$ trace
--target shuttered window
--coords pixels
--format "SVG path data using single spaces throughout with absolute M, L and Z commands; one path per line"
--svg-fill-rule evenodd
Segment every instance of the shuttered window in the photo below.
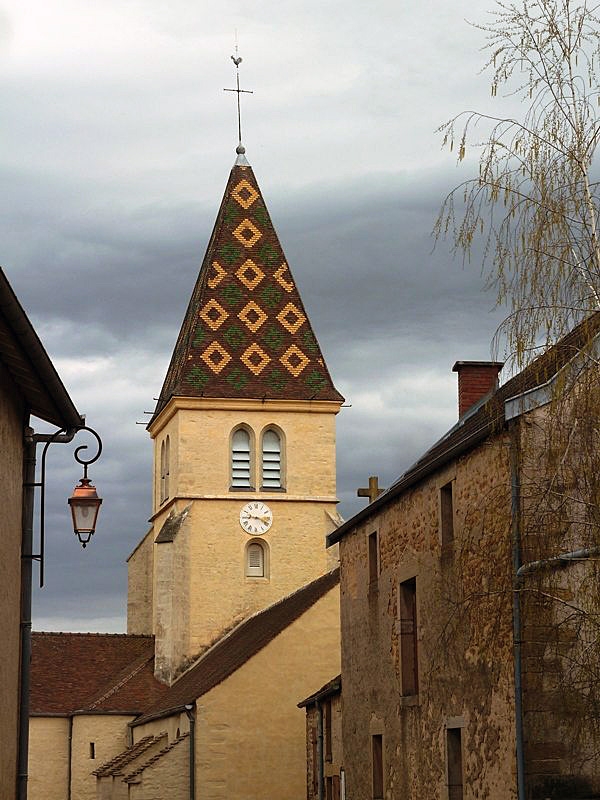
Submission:
M 263 547 L 260 543 L 254 542 L 248 545 L 247 550 L 247 554 L 246 575 L 249 577 L 265 577 L 265 555 Z
M 262 488 L 279 488 L 282 486 L 281 475 L 281 441 L 279 435 L 273 430 L 268 430 L 263 434 L 262 443 Z
M 417 614 L 416 577 L 400 583 L 399 609 L 400 613 L 400 645 L 402 692 L 404 696 L 418 694 Z
M 233 487 L 251 487 L 250 435 L 245 429 L 239 429 L 234 432 L 232 439 L 232 480 L 231 482 Z
M 372 794 L 373 800 L 381 800 L 384 796 L 383 756 L 383 739 L 382 735 L 372 735 Z

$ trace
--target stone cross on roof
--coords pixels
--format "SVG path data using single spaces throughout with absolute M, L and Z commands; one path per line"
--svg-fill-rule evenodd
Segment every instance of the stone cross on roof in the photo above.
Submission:
M 379 487 L 378 484 L 378 476 L 369 476 L 369 486 L 360 488 L 357 491 L 357 497 L 369 497 L 369 503 L 373 502 L 376 498 L 386 490 Z

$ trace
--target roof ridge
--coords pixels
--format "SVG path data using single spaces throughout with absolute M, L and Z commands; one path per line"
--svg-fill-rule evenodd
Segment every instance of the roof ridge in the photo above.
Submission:
M 177 746 L 184 740 L 190 736 L 189 731 L 186 731 L 174 739 L 158 752 L 128 775 L 124 776 L 123 781 L 126 782 L 130 782 L 147 768 L 152 765 Z
M 122 670 L 121 674 L 125 673 L 121 679 L 110 685 L 101 696 L 96 697 L 94 701 L 85 705 L 86 710 L 93 710 L 99 705 L 113 695 L 141 671 L 150 662 L 154 660 L 154 652 L 149 655 L 143 654 Z
M 484 403 L 472 414 L 467 413 L 432 445 L 377 498 L 354 515 L 326 537 L 327 547 L 336 543 L 359 524 L 379 512 L 382 507 L 426 476 L 441 468 L 452 459 L 470 450 L 504 425 L 506 421 L 505 408 L 506 401 L 545 384 L 571 363 L 600 337 L 600 311 L 595 311 L 580 322 L 568 333 L 537 356 L 520 371 L 498 387 Z
M 339 567 L 337 567 L 241 622 L 202 654 L 188 670 L 178 677 L 163 697 L 148 705 L 144 713 L 130 723 L 134 727 L 153 719 L 166 717 L 182 710 L 186 704 L 202 696 L 227 679 L 264 648 L 339 584 Z
M 197 666 L 216 648 L 222 645 L 222 643 L 230 638 L 242 627 L 252 623 L 256 619 L 270 612 L 304 592 L 307 592 L 319 582 L 333 576 L 340 568 L 337 566 L 312 581 L 302 586 L 265 607 L 244 618 L 228 630 L 219 638 L 215 641 L 202 653 L 198 657 L 189 667 L 176 678 L 172 685 L 175 686 L 180 679 L 186 675 Z

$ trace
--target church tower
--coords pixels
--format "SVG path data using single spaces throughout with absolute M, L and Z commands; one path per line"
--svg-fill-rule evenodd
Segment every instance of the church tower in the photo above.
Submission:
M 156 635 L 156 674 L 169 683 L 191 660 L 243 618 L 277 601 L 330 569 L 324 538 L 337 525 L 335 463 L 335 416 L 344 400 L 334 387 L 254 175 L 240 146 L 155 410 L 148 427 L 154 446 L 152 527 L 129 559 L 128 632 Z

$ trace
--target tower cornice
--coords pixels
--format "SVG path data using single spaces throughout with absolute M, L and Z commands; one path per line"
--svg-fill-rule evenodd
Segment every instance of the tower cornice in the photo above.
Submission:
M 259 412 L 280 413 L 306 413 L 321 414 L 326 413 L 337 414 L 342 406 L 341 401 L 316 400 L 289 400 L 265 398 L 258 400 L 253 399 L 172 397 L 157 416 L 153 419 L 148 428 L 151 438 L 155 438 L 178 411 L 238 411 L 248 414 Z

